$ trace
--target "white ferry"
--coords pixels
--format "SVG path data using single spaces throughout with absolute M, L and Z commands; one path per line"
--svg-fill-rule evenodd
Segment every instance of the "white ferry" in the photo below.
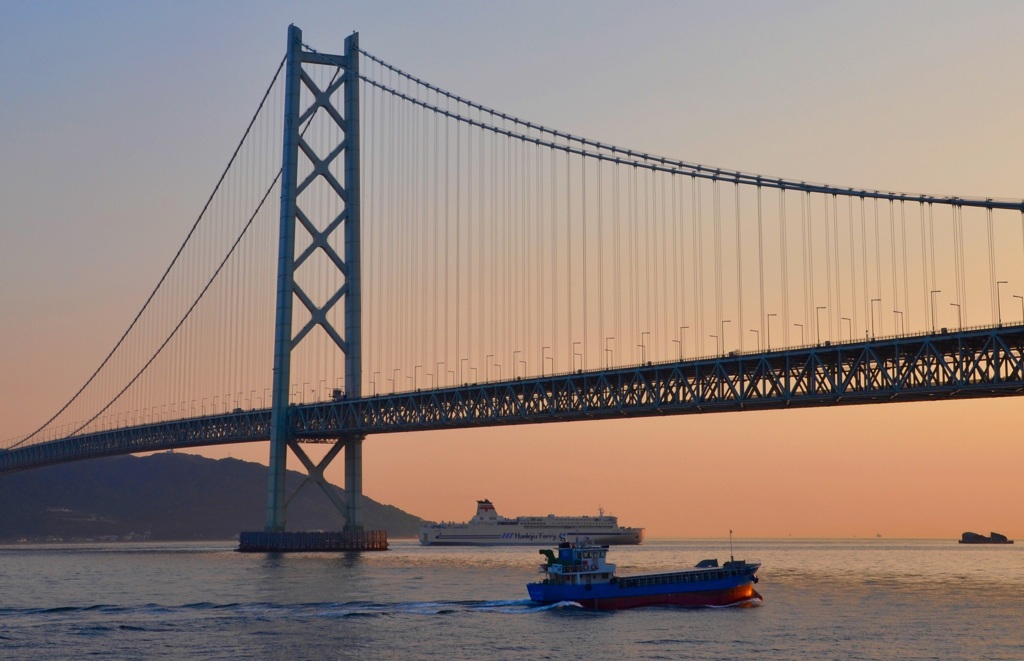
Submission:
M 468 523 L 452 523 L 425 524 L 420 528 L 419 540 L 422 545 L 458 545 L 467 546 L 480 545 L 541 546 L 586 539 L 590 543 L 600 545 L 640 544 L 644 539 L 645 528 L 630 528 L 618 526 L 617 517 L 606 515 L 601 508 L 598 516 L 521 516 L 511 520 L 498 515 L 492 503 L 486 499 L 477 501 L 476 515 Z

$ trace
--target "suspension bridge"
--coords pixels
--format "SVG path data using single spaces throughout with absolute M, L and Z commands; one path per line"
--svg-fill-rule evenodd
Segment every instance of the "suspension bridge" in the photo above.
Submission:
M 35 429 L 0 442 L 0 473 L 110 455 L 270 440 L 266 530 L 284 531 L 288 504 L 283 481 L 289 448 L 328 496 L 323 469 L 344 452 L 346 503 L 335 501 L 351 530 L 361 530 L 362 442 L 371 434 L 595 419 L 1016 395 L 1024 389 L 1024 201 L 861 189 L 730 170 L 632 150 L 536 124 L 460 97 L 360 48 L 358 34 L 347 37 L 343 54 L 326 54 L 304 44 L 300 29 L 290 27 L 287 51 L 220 178 L 176 253 L 129 326 L 88 379 Z M 307 442 L 332 445 L 317 464 L 302 449 Z

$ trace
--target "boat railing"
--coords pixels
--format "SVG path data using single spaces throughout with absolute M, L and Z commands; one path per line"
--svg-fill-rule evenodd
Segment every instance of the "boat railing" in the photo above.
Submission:
M 743 566 L 735 566 L 708 568 L 693 568 L 678 572 L 625 576 L 619 578 L 620 587 L 640 587 L 682 583 L 715 581 L 744 575 Z M 747 565 L 760 564 L 757 560 L 738 561 L 743 562 Z
M 569 573 L 592 573 L 602 571 L 602 568 L 596 565 L 570 564 L 556 564 L 549 566 L 541 566 L 552 573 L 560 573 L 564 574 Z

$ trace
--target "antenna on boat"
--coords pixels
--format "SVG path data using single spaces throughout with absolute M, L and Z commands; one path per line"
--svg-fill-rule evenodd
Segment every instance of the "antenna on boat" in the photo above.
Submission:
M 734 561 L 733 548 L 733 542 L 732 537 L 733 533 L 732 529 L 729 530 L 730 552 L 730 561 Z

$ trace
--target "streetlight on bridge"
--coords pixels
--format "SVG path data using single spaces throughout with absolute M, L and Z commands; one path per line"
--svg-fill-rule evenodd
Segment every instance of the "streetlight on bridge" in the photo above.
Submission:
M 875 336 L 874 313 L 874 303 L 877 302 L 879 303 L 879 309 L 881 310 L 880 303 L 881 305 L 881 298 L 870 298 L 871 326 L 871 335 L 873 339 Z M 934 305 L 933 307 L 933 331 L 934 329 Z
M 950 303 L 950 305 L 956 307 L 958 312 L 958 328 L 961 332 L 963 330 L 962 319 L 961 307 L 959 303 Z M 1022 302 L 1022 309 L 1024 309 L 1024 302 Z
M 820 311 L 828 309 L 826 306 L 816 306 L 816 320 L 817 344 L 821 345 L 820 328 Z
M 932 331 L 934 332 L 936 328 L 935 315 L 935 294 L 941 293 L 941 290 L 930 290 L 931 314 L 931 321 Z
M 999 287 L 1002 284 L 1007 284 L 1008 281 L 1003 280 L 1001 281 L 997 281 L 996 285 L 997 289 L 997 314 L 998 324 L 1001 328 L 1002 323 L 1001 318 L 1001 291 Z

